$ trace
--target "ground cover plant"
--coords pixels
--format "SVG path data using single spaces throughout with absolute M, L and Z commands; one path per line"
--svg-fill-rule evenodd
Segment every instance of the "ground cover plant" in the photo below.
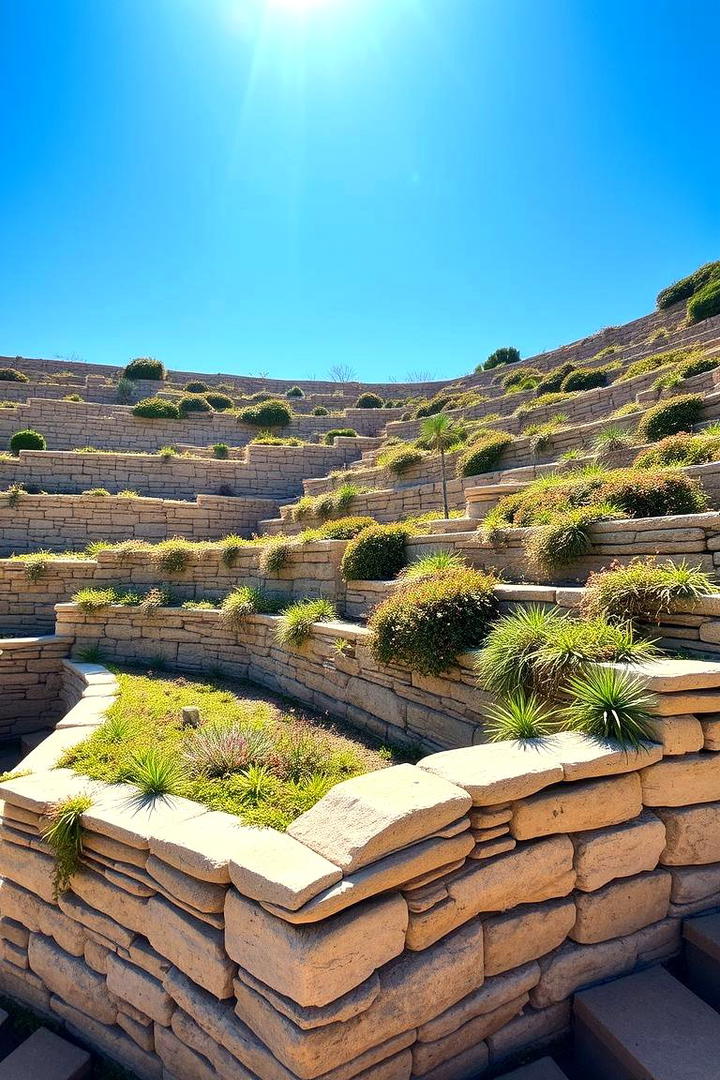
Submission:
M 701 418 L 703 407 L 703 399 L 701 395 L 688 395 L 676 396 L 666 401 L 661 401 L 644 414 L 638 426 L 638 435 L 643 442 L 653 442 L 682 431 L 689 431 Z
M 378 454 L 376 460 L 376 464 L 387 469 L 396 476 L 400 476 L 414 465 L 423 460 L 428 455 L 423 450 L 406 443 L 402 443 L 397 445 L 389 447 Z
M 714 592 L 715 588 L 709 576 L 699 568 L 691 565 L 685 561 L 660 563 L 653 557 L 637 558 L 625 566 L 616 565 L 589 576 L 582 603 L 582 612 L 591 617 L 601 617 L 616 623 L 643 622 L 658 623 L 661 616 L 672 611 L 677 604 L 692 608 L 693 603 Z
M 494 431 L 487 431 L 482 433 L 468 444 L 459 457 L 457 463 L 457 477 L 467 477 L 490 471 L 500 464 L 503 455 L 514 442 L 513 436 L 506 432 Z
M 384 525 L 378 524 L 362 530 L 348 544 L 341 560 L 341 572 L 344 580 L 389 580 L 395 577 L 407 562 L 406 545 L 412 533 L 412 527 L 408 524 L 396 523 Z
M 65 755 L 60 764 L 92 778 L 112 783 L 133 782 L 152 794 L 176 793 L 238 816 L 246 823 L 284 829 L 339 781 L 385 766 L 391 754 L 373 749 L 369 741 L 346 735 L 304 711 L 281 705 L 269 696 L 235 682 L 178 676 L 173 678 L 126 668 L 114 669 L 119 683 L 119 695 L 101 729 Z M 198 727 L 182 726 L 182 710 L 186 705 L 199 707 L 201 721 Z
M 720 460 L 720 426 L 716 425 L 693 434 L 684 432 L 668 436 L 637 454 L 634 464 L 641 468 L 652 468 L 666 466 L 678 466 L 697 465 Z
M 16 369 L 4 367 L 0 369 L 0 381 L 7 381 L 24 383 L 29 381 L 26 375 Z
M 712 279 L 720 278 L 720 262 L 716 261 L 703 265 L 690 275 L 668 286 L 657 295 L 657 307 L 662 310 L 684 300 L 688 300 L 705 288 Z
M 333 445 L 335 438 L 340 437 L 353 438 L 357 438 L 357 430 L 350 428 L 337 428 L 326 432 L 323 439 L 324 443 L 328 445 Z

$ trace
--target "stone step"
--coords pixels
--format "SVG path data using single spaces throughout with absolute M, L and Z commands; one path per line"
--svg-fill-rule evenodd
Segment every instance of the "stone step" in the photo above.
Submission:
M 716 1080 L 720 1074 L 720 1016 L 700 998 L 661 967 L 655 967 L 580 993 L 574 1001 L 575 1031 L 575 1051 L 583 1080 Z
M 685 941 L 683 978 L 692 991 L 701 997 L 714 1008 L 720 1011 L 720 913 L 688 919 L 684 922 L 683 933 Z
M 81 1080 L 90 1076 L 91 1064 L 90 1055 L 64 1039 L 54 1034 L 44 1027 L 40 1027 L 0 1063 L 0 1080 Z
M 45 740 L 51 732 L 51 728 L 46 728 L 35 731 L 26 733 L 22 735 L 20 744 L 21 748 L 21 758 L 25 757 Z
M 567 1080 L 567 1076 L 550 1057 L 545 1057 L 531 1064 L 523 1066 L 511 1072 L 502 1074 L 497 1080 Z

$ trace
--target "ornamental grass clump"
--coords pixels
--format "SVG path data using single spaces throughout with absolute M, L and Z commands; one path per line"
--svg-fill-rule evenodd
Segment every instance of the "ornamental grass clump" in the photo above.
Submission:
M 221 606 L 221 618 L 225 624 L 237 630 L 248 616 L 257 613 L 263 605 L 261 590 L 243 585 L 232 590 L 224 599 Z
M 50 807 L 46 815 L 42 838 L 51 850 L 54 861 L 53 882 L 53 896 L 56 903 L 61 895 L 69 889 L 72 878 L 80 869 L 83 850 L 81 820 L 82 814 L 92 806 L 92 799 L 85 795 L 79 795 L 63 800 Z
M 280 644 L 297 647 L 305 643 L 312 632 L 314 623 L 329 621 L 337 619 L 337 612 L 331 601 L 326 598 L 305 599 L 292 605 L 282 612 L 281 620 L 276 632 L 276 639 Z
M 612 740 L 628 750 L 640 750 L 654 739 L 653 717 L 654 699 L 637 679 L 626 673 L 611 668 L 591 667 L 586 671 L 570 677 L 567 686 L 569 701 L 562 714 L 565 725 L 570 729 L 601 741 Z
M 658 403 L 646 412 L 639 422 L 638 433 L 642 442 L 655 442 L 679 432 L 689 432 L 701 418 L 704 405 L 702 395 L 682 395 Z
M 294 545 L 292 541 L 283 536 L 277 536 L 268 541 L 261 550 L 258 561 L 258 566 L 260 573 L 266 576 L 278 574 L 287 564 L 292 553 Z
M 496 607 L 494 592 L 497 579 L 488 574 L 468 568 L 410 582 L 397 590 L 373 610 L 367 623 L 372 633 L 371 646 L 375 660 L 384 665 L 402 663 L 424 675 L 437 675 L 451 667 L 460 653 L 478 646 L 485 635 L 489 621 Z
M 511 693 L 505 700 L 494 703 L 485 710 L 484 719 L 484 732 L 491 742 L 510 740 L 541 740 L 558 727 L 553 714 L 546 703 L 533 693 L 527 694 L 519 690 Z
M 575 674 L 589 664 L 603 662 L 639 663 L 658 655 L 654 643 L 636 637 L 630 625 L 617 625 L 603 618 L 575 619 L 554 609 L 528 606 L 499 619 L 491 626 L 477 659 L 475 668 L 481 687 L 492 694 L 503 699 L 514 692 L 537 693 L 540 697 L 553 699 L 562 689 L 571 674 Z
M 405 581 L 422 579 L 444 573 L 467 569 L 469 564 L 459 555 L 451 551 L 439 550 L 413 561 L 400 572 L 400 578 Z
M 197 545 L 181 537 L 176 537 L 158 544 L 153 548 L 151 558 L 154 565 L 158 570 L 168 574 L 182 573 L 189 567 L 197 552 Z
M 614 623 L 638 622 L 659 623 L 662 615 L 668 614 L 679 605 L 690 608 L 703 597 L 714 592 L 714 586 L 709 576 L 699 567 L 693 567 L 684 560 L 679 563 L 669 562 L 661 564 L 654 558 L 637 558 L 625 566 L 617 566 L 591 574 L 587 582 L 582 605 L 583 613 L 591 617 L 602 617 Z
M 588 507 L 581 507 L 558 513 L 552 521 L 535 529 L 526 541 L 525 550 L 532 565 L 543 571 L 548 572 L 566 566 L 587 554 L 592 549 L 592 525 L 599 521 L 622 517 L 622 513 L 611 503 Z
M 457 467 L 457 475 L 462 478 L 476 475 L 490 471 L 499 464 L 504 454 L 514 441 L 513 436 L 506 432 L 494 431 L 486 431 L 472 441 L 458 458 Z
M 619 425 L 610 424 L 599 433 L 593 441 L 592 448 L 598 459 L 602 460 L 612 454 L 631 447 L 636 443 L 636 437 Z
M 347 545 L 341 563 L 341 574 L 345 580 L 389 580 L 397 576 L 407 562 L 406 545 L 412 533 L 412 527 L 405 524 L 378 524 L 360 531 Z

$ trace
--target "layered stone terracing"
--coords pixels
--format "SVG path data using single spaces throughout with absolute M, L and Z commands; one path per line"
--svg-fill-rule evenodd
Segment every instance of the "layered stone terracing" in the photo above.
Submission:
M 658 744 L 628 753 L 566 733 L 534 745 L 510 744 L 445 752 L 340 784 L 282 834 L 245 828 L 235 819 L 181 799 L 143 800 L 129 789 L 106 787 L 61 769 L 3 783 L 0 986 L 7 992 L 54 1016 L 144 1078 L 169 1074 L 180 1080 L 245 1075 L 267 1080 L 324 1077 L 459 1077 L 482 1073 L 488 1065 L 568 1028 L 570 997 L 576 989 L 671 955 L 678 949 L 682 916 L 711 907 L 720 899 L 716 829 L 708 827 L 720 803 L 720 757 L 695 745 L 666 757 Z M 82 869 L 59 899 L 53 898 L 51 858 L 39 832 L 50 803 L 83 792 L 94 800 L 83 816 Z

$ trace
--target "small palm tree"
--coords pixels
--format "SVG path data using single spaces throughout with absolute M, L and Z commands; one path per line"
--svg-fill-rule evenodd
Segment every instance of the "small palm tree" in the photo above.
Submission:
M 439 452 L 440 456 L 444 514 L 445 518 L 449 518 L 445 456 L 446 451 L 458 442 L 459 436 L 458 429 L 452 419 L 443 413 L 438 413 L 424 419 L 421 430 L 421 439 L 428 449 Z

